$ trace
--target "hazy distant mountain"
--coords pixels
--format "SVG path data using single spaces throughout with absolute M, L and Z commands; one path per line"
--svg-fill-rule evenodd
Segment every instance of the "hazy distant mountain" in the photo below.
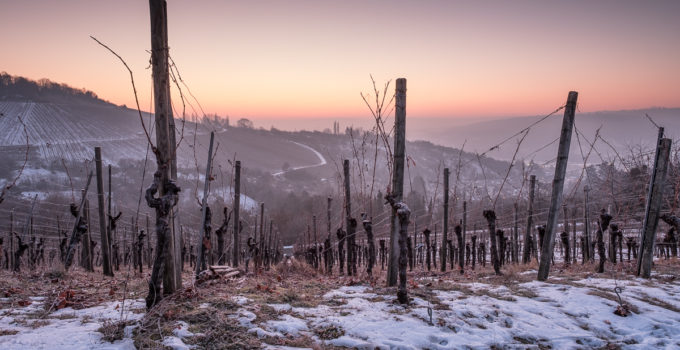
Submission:
M 643 146 L 651 149 L 656 141 L 658 132 L 654 125 L 645 117 L 646 113 L 658 124 L 665 127 L 666 136 L 676 139 L 680 136 L 680 108 L 654 108 L 639 110 L 609 111 L 576 114 L 575 127 L 592 143 L 596 129 L 600 128 L 600 135 L 623 156 L 629 153 L 629 147 Z M 542 116 L 534 117 L 519 117 L 472 122 L 464 125 L 449 125 L 444 119 L 437 122 L 430 120 L 420 122 L 418 132 L 409 134 L 411 138 L 426 139 L 433 142 L 452 147 L 459 147 L 466 141 L 465 151 L 484 152 L 497 143 L 539 120 Z M 545 162 L 555 158 L 557 151 L 557 142 L 537 152 L 536 151 L 558 138 L 561 128 L 563 112 L 560 111 L 532 128 L 522 144 L 518 154 L 518 159 L 524 158 L 528 161 L 533 158 L 537 162 Z M 570 163 L 582 162 L 581 151 L 586 155 L 590 147 L 586 140 L 574 133 L 572 137 L 572 144 L 570 156 Z M 498 149 L 488 153 L 490 157 L 507 160 L 511 159 L 517 145 L 515 138 Z M 600 139 L 595 145 L 595 149 L 589 159 L 589 163 L 601 161 L 596 151 L 600 152 L 604 158 L 614 155 L 610 146 Z M 578 145 L 579 137 L 581 142 L 581 149 Z

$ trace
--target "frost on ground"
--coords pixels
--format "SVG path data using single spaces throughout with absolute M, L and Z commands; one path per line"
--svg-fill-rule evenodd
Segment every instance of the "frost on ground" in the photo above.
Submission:
M 121 318 L 121 302 L 107 302 L 94 307 L 76 310 L 68 307 L 49 313 L 45 310 L 43 297 L 32 298 L 32 303 L 24 307 L 20 306 L 6 309 L 0 309 L 0 349 L 130 349 L 135 349 L 131 338 L 134 326 L 127 326 L 123 331 L 123 338 L 112 343 L 104 340 L 104 335 L 99 330 L 109 322 L 118 322 Z M 140 319 L 143 315 L 145 308 L 143 300 L 126 302 L 123 319 L 133 321 Z

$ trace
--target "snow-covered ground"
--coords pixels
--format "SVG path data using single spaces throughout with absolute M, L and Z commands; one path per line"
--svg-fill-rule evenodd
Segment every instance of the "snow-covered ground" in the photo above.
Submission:
M 108 302 L 94 307 L 77 310 L 66 308 L 49 313 L 44 309 L 44 298 L 40 297 L 31 298 L 31 304 L 24 307 L 15 307 L 7 309 L 0 309 L 0 349 L 95 349 L 126 350 L 135 348 L 131 337 L 134 326 L 127 326 L 124 330 L 125 338 L 111 343 L 102 340 L 103 334 L 97 331 L 108 321 L 114 322 L 121 320 L 121 302 Z M 144 315 L 145 307 L 143 300 L 126 301 L 125 309 L 122 316 L 124 320 L 138 320 Z
M 480 283 L 462 283 L 453 290 L 429 290 L 422 285 L 410 292 L 413 297 L 412 305 L 405 307 L 394 303 L 394 296 L 380 294 L 366 286 L 342 287 L 323 295 L 324 302 L 313 308 L 292 307 L 288 304 L 269 304 L 276 311 L 275 320 L 258 322 L 251 300 L 241 297 L 232 299 L 241 307 L 231 316 L 250 332 L 264 340 L 274 338 L 294 338 L 305 335 L 319 344 L 362 349 L 472 349 L 507 348 L 511 349 L 540 348 L 567 349 L 600 348 L 613 344 L 625 349 L 678 349 L 680 345 L 680 282 L 651 282 L 639 279 L 619 281 L 597 278 L 588 278 L 564 284 L 531 281 L 506 287 Z M 616 316 L 613 312 L 619 304 L 614 287 L 621 287 L 620 292 L 623 302 L 630 304 L 633 312 L 629 317 Z M 265 344 L 266 349 L 281 349 L 286 347 Z
M 229 315 L 248 333 L 261 339 L 265 349 L 303 349 L 283 346 L 271 339 L 296 339 L 304 336 L 321 346 L 329 345 L 362 349 L 512 349 L 541 348 L 564 349 L 600 348 L 611 346 L 627 349 L 680 349 L 680 281 L 673 279 L 661 280 L 588 278 L 571 281 L 556 278 L 547 283 L 535 281 L 502 285 L 486 283 L 455 283 L 433 289 L 422 284 L 408 290 L 413 302 L 408 306 L 396 305 L 394 296 L 368 286 L 345 286 L 327 292 L 317 307 L 295 307 L 288 304 L 266 304 L 271 312 L 265 319 L 259 319 L 263 305 L 242 295 L 231 296 L 238 309 Z M 0 310 L 0 349 L 132 349 L 132 325 L 125 328 L 126 337 L 112 344 L 105 342 L 97 331 L 106 320 L 118 320 L 120 316 L 119 302 L 111 302 L 83 310 L 63 309 L 44 316 L 43 298 L 33 298 L 29 306 Z M 201 335 L 190 332 L 191 324 L 178 320 L 172 334 L 164 336 L 163 345 L 173 349 L 191 349 L 188 339 Z M 142 300 L 126 306 L 125 319 L 136 320 L 140 318 L 144 309 Z M 619 305 L 617 291 L 633 312 L 626 318 L 613 313 Z M 201 303 L 198 308 L 215 307 L 209 303 Z M 432 279 L 422 279 L 427 285 Z

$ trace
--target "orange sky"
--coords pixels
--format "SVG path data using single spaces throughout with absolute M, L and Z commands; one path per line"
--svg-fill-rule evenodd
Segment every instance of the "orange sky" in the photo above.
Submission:
M 411 117 L 453 117 L 545 114 L 565 102 L 568 90 L 578 90 L 580 111 L 630 109 L 654 106 L 680 107 L 680 1 L 237 1 L 168 1 L 170 49 L 184 79 L 207 113 L 259 119 L 369 116 L 358 93 L 371 91 L 369 73 L 380 83 L 402 76 L 408 79 L 407 112 Z M 34 79 L 45 78 L 94 91 L 103 98 L 118 104 L 135 105 L 126 70 L 115 58 L 88 37 L 93 35 L 121 54 L 134 70 L 143 110 L 150 109 L 149 28 L 148 2 L 141 0 L 96 1 L 92 0 L 20 1 L 0 0 L 0 40 L 2 47 L 0 70 Z

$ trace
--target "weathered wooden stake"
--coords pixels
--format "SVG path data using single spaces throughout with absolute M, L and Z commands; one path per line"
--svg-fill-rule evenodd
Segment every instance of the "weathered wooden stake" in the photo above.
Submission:
M 655 239 L 660 213 L 663 194 L 663 188 L 665 184 L 669 161 L 672 141 L 668 138 L 662 138 L 657 145 L 657 152 L 653 174 L 653 181 L 650 190 L 651 194 L 647 203 L 647 217 L 643 227 L 643 232 L 638 264 L 639 266 L 638 275 L 644 278 L 650 278 L 653 258 Z
M 233 252 L 232 261 L 233 267 L 239 267 L 239 257 L 240 249 L 239 232 L 240 220 L 239 216 L 240 206 L 240 181 L 241 163 L 238 159 L 235 162 L 234 195 L 233 206 L 234 219 L 233 234 Z
M 111 261 L 109 236 L 106 223 L 107 219 L 105 215 L 105 204 L 103 182 L 102 164 L 101 151 L 101 147 L 95 147 L 95 163 L 97 180 L 97 195 L 98 201 L 99 223 L 100 229 L 101 249 L 103 261 L 103 272 L 105 276 L 113 277 L 114 275 Z
M 558 210 L 562 202 L 563 196 L 563 189 L 569 153 L 571 138 L 578 95 L 576 91 L 570 91 L 565 109 L 561 133 L 556 166 L 552 189 L 551 200 L 546 227 L 546 235 L 541 250 L 541 254 L 537 279 L 542 281 L 546 280 L 548 276 L 553 255 L 555 240 L 555 234 L 559 212 Z
M 583 232 L 585 244 L 585 256 L 587 261 L 590 261 L 594 259 L 594 251 L 591 245 L 590 229 L 589 210 L 589 194 L 590 188 L 586 185 L 584 188 L 584 225 Z
M 395 126 L 394 133 L 393 174 L 391 189 L 391 193 L 396 203 L 401 202 L 403 197 L 403 186 L 404 174 L 405 152 L 406 116 L 406 78 L 399 78 L 396 80 L 395 101 Z M 391 216 L 391 225 L 389 247 L 389 255 L 388 272 L 386 280 L 388 286 L 395 286 L 397 282 L 399 263 L 399 247 L 398 243 L 399 235 L 399 220 L 396 209 L 393 206 Z
M 204 185 L 203 197 L 202 199 L 201 206 L 202 212 L 199 236 L 199 245 L 201 245 L 197 259 L 196 268 L 195 270 L 196 278 L 198 277 L 205 259 L 204 255 L 205 251 L 203 248 L 205 244 L 204 240 L 206 236 L 206 226 L 204 223 L 206 222 L 208 206 L 207 201 L 212 169 L 212 157 L 214 138 L 214 132 L 211 132 L 210 139 Z
M 533 208 L 535 193 L 536 179 L 536 175 L 530 175 L 530 185 L 528 205 L 527 216 L 527 224 L 524 237 L 524 246 L 522 262 L 525 264 L 529 263 L 531 257 L 531 253 L 533 248 L 532 239 L 533 213 Z
M 172 110 L 169 82 L 169 55 L 167 17 L 167 4 L 165 0 L 149 0 L 151 32 L 151 58 L 154 87 L 154 100 L 156 139 L 155 153 L 157 162 L 157 171 L 160 177 L 157 187 L 159 198 L 163 198 L 170 188 L 179 189 L 176 185 L 169 185 L 172 181 L 173 168 L 177 166 L 174 161 L 176 157 L 174 137 L 174 122 Z M 181 267 L 180 254 L 176 253 L 175 243 L 178 239 L 179 232 L 174 230 L 173 207 L 168 208 L 167 217 L 157 218 L 157 222 L 168 222 L 169 236 L 162 239 L 167 243 L 163 245 L 168 251 L 161 255 L 165 260 L 162 267 L 163 287 L 163 293 L 170 294 L 182 287 L 180 271 Z M 158 229 L 166 225 L 156 225 L 157 235 L 161 233 Z M 166 210 L 156 210 L 157 214 Z
M 440 250 L 440 258 L 441 272 L 446 272 L 447 256 L 447 251 L 448 229 L 449 195 L 449 168 L 444 168 L 443 179 L 444 189 L 443 195 L 444 199 L 443 207 L 444 211 L 443 216 L 443 229 L 442 242 Z
M 512 251 L 512 263 L 518 263 L 519 249 L 519 234 L 518 230 L 519 222 L 518 204 L 516 201 L 514 204 L 514 220 L 513 235 L 512 242 L 513 240 Z
M 657 165 L 658 167 L 659 153 L 659 148 L 661 141 L 664 136 L 664 128 L 659 126 L 658 131 L 657 142 L 657 146 L 655 150 L 655 155 L 652 173 L 650 177 L 650 181 L 647 194 L 646 199 L 645 215 L 643 221 L 643 230 L 640 231 L 639 238 L 640 244 L 638 257 L 637 264 L 637 275 L 640 275 L 644 247 L 645 242 L 644 229 L 647 225 L 650 213 L 650 207 L 653 185 L 655 180 Z

